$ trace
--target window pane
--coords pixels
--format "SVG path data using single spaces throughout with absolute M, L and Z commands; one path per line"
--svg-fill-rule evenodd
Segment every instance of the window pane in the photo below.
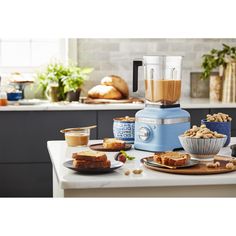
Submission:
M 27 42 L 16 42 L 10 41 L 12 42 L 2 42 L 1 45 L 1 62 L 2 66 L 29 66 L 30 64 L 30 43 L 26 41 Z
M 56 60 L 60 60 L 61 57 L 60 52 L 60 47 L 59 40 L 52 42 L 32 42 L 32 66 L 39 66 L 48 63 L 53 60 L 58 59 Z
M 20 42 L 25 42 L 29 43 L 30 41 L 30 39 L 28 38 L 2 38 L 1 41 L 4 42 L 15 42 L 13 43 Z

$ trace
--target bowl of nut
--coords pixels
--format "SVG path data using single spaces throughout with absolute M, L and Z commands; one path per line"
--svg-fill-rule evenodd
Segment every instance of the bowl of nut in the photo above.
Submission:
M 220 150 L 224 145 L 227 139 L 227 136 L 223 134 L 219 133 L 215 131 L 212 131 L 205 126 L 207 125 L 202 125 L 199 127 L 195 125 L 190 129 L 184 132 L 184 134 L 180 135 L 179 138 L 181 144 L 185 151 L 189 153 L 193 159 L 201 160 L 206 161 L 212 160 L 214 157 Z
M 215 131 L 219 133 L 223 134 L 227 136 L 227 141 L 226 141 L 224 146 L 228 146 L 229 142 L 230 144 L 231 132 L 231 123 L 232 119 L 228 114 L 220 113 L 219 113 L 211 115 L 209 113 L 206 117 L 206 119 L 201 120 L 201 124 L 207 125 L 205 126 L 212 131 Z

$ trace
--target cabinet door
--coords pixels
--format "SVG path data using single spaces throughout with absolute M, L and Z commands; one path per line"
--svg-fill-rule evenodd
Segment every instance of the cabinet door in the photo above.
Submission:
M 46 162 L 50 162 L 46 144 L 48 140 L 63 140 L 64 136 L 59 132 L 63 128 L 84 126 L 96 124 L 96 111 L 36 111 L 32 112 L 27 111 L 5 112 L 0 112 L 0 163 L 25 163 Z M 95 139 L 97 135 L 96 133 L 96 129 L 91 130 L 91 138 Z
M 205 118 L 208 113 L 209 115 L 209 109 L 184 109 L 189 112 L 191 117 L 191 126 L 194 125 L 198 125 L 198 127 L 201 123 L 201 119 L 204 119 Z
M 104 110 L 106 111 L 101 110 L 99 111 L 98 112 L 98 139 L 102 139 L 108 137 L 113 137 L 113 118 L 127 116 L 134 117 L 137 111 L 138 110 Z
M 52 167 L 50 163 L 20 164 L 14 164 L 0 164 L 0 197 L 52 197 Z

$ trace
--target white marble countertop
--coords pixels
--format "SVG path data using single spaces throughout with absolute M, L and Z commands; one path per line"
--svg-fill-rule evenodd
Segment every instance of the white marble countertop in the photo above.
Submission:
M 80 189 L 103 188 L 115 188 L 138 187 L 149 187 L 172 186 L 183 186 L 206 185 L 219 185 L 236 184 L 236 171 L 231 173 L 211 175 L 201 175 L 197 176 L 191 175 L 178 175 L 158 172 L 145 168 L 140 162 L 141 158 L 152 155 L 152 153 L 132 149 L 127 152 L 131 155 L 136 157 L 136 159 L 131 161 L 127 161 L 124 166 L 111 173 L 99 175 L 81 175 L 64 167 L 63 163 L 68 160 L 71 160 L 72 153 L 77 152 L 86 148 L 73 148 L 67 147 L 65 141 L 48 141 L 47 143 L 48 149 L 53 166 L 58 179 L 59 185 L 62 189 Z M 140 175 L 131 174 L 128 176 L 124 175 L 124 171 L 127 169 L 131 169 L 142 168 L 144 172 Z M 220 154 L 225 155 L 230 155 L 231 152 L 229 146 L 221 150 Z M 107 153 L 109 159 L 114 160 L 115 152 Z M 232 144 L 236 143 L 236 138 L 232 138 Z M 91 143 L 98 143 L 99 140 L 95 141 L 91 141 Z
M 55 111 L 82 110 L 139 110 L 144 108 L 144 104 L 133 103 L 133 104 L 93 104 L 71 103 L 51 103 L 43 102 L 42 104 L 34 105 L 16 105 L 0 106 L 0 111 Z M 182 108 L 185 109 L 202 109 L 207 108 L 205 109 L 212 108 L 236 108 L 236 103 L 209 102 L 209 99 L 202 99 L 186 98 L 182 98 L 180 102 Z

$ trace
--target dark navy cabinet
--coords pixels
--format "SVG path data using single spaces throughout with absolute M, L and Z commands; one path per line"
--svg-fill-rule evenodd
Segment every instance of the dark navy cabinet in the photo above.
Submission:
M 0 111 L 0 197 L 52 197 L 52 167 L 47 149 L 47 140 L 64 140 L 63 134 L 58 131 L 63 128 L 91 125 L 97 124 L 97 128 L 91 131 L 91 139 L 102 139 L 106 137 L 113 137 L 113 117 L 134 116 L 137 110 L 93 110 L 89 111 Z M 236 109 L 212 109 L 185 109 L 191 114 L 191 125 L 199 125 L 201 119 L 205 117 L 208 113 L 213 113 L 222 112 L 230 114 L 234 118 L 236 118 Z M 232 136 L 236 136 L 236 120 L 232 121 Z

